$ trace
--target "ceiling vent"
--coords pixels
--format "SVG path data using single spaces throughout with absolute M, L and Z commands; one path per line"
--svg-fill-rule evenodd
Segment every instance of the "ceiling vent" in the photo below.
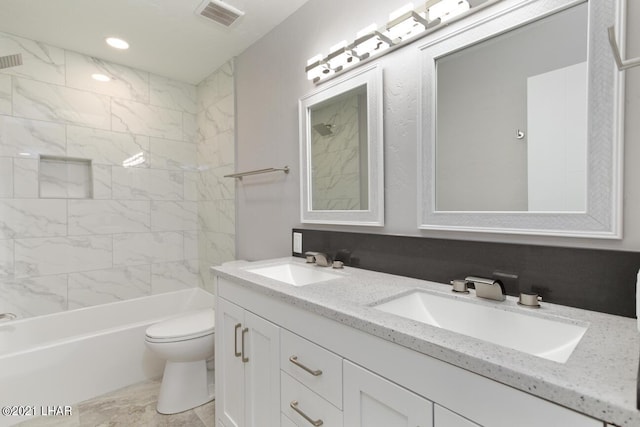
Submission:
M 22 58 L 22 54 L 18 53 L 20 54 L 16 54 L 4 56 L 0 56 L 0 69 L 3 69 L 22 65 L 23 63 Z
M 211 20 L 226 27 L 229 27 L 236 22 L 239 18 L 243 16 L 245 13 L 219 0 L 205 0 L 196 10 L 197 14 L 209 20 Z

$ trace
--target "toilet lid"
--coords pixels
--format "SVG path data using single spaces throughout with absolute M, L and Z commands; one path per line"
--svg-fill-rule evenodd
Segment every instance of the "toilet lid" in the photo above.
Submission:
M 215 321 L 214 310 L 209 308 L 190 312 L 157 323 L 148 327 L 146 331 L 146 336 L 151 339 L 168 340 L 184 340 L 204 336 L 214 332 Z

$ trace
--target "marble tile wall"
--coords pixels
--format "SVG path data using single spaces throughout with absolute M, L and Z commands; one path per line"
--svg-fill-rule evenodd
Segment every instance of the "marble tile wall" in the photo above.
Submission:
M 223 176 L 235 172 L 235 130 L 234 75 L 233 62 L 229 61 L 197 86 L 197 154 L 201 173 L 197 176 L 198 248 L 201 282 L 205 289 L 213 290 L 209 271 L 209 266 L 216 265 L 235 259 L 235 180 Z
M 0 52 L 22 53 L 24 65 L 0 71 L 0 312 L 12 312 L 23 318 L 196 286 L 200 280 L 200 266 L 233 258 L 233 182 L 223 180 L 220 175 L 233 168 L 233 111 L 232 68 L 229 64 L 198 86 L 191 85 L 8 34 L 0 33 Z M 93 198 L 39 198 L 39 155 L 91 159 Z M 90 78 L 94 72 L 116 77 L 104 84 Z M 202 223 L 207 229 L 198 231 Z

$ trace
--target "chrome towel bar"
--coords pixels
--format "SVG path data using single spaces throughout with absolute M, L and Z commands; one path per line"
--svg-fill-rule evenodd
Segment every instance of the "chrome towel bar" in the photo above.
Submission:
M 245 176 L 261 174 L 281 171 L 288 175 L 290 169 L 287 165 L 282 168 L 268 168 L 249 171 L 236 173 L 232 174 L 224 175 L 225 178 L 234 178 L 241 179 Z

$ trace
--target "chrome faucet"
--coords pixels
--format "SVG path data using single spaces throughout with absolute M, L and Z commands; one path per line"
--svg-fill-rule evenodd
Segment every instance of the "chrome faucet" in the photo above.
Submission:
M 500 301 L 504 301 L 506 298 L 506 294 L 504 286 L 500 280 L 470 276 L 465 278 L 465 281 L 470 282 L 474 284 L 477 297 Z
M 332 258 L 328 254 L 320 252 L 307 251 L 305 254 L 307 263 L 316 263 L 318 266 L 327 267 L 332 265 Z

